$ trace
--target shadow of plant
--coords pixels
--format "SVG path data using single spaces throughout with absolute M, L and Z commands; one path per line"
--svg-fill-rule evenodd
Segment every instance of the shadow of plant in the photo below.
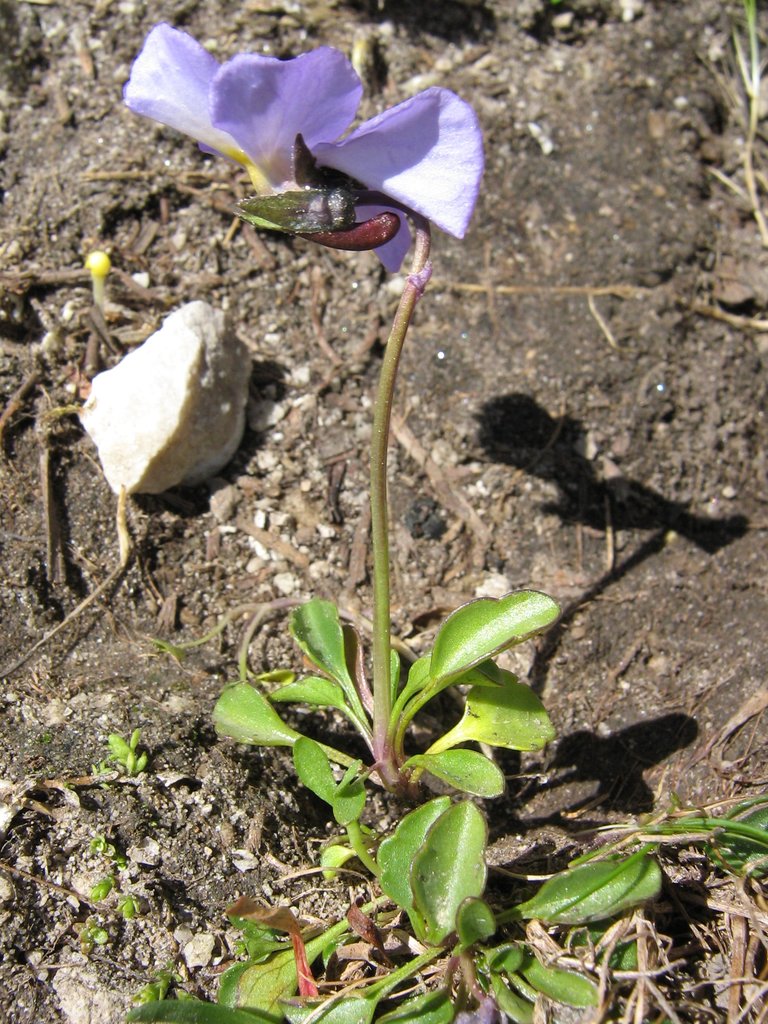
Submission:
M 689 746 L 698 736 L 698 728 L 693 718 L 682 713 L 672 713 L 652 720 L 634 724 L 604 737 L 586 729 L 563 737 L 558 744 L 551 769 L 567 769 L 548 784 L 547 788 L 583 781 L 596 781 L 598 788 L 589 798 L 589 804 L 599 804 L 602 809 L 611 809 L 633 814 L 651 811 L 654 805 L 654 794 L 643 778 L 643 771 L 660 763 L 675 752 Z
M 486 402 L 479 415 L 479 441 L 490 458 L 555 483 L 561 492 L 559 501 L 542 506 L 544 511 L 556 514 L 565 522 L 577 522 L 603 532 L 610 521 L 615 529 L 674 530 L 708 553 L 714 553 L 745 533 L 749 520 L 740 515 L 714 519 L 690 513 L 686 504 L 669 500 L 641 483 L 619 475 L 608 477 L 599 475 L 599 465 L 587 459 L 578 450 L 578 441 L 586 433 L 580 422 L 568 416 L 556 420 L 529 395 L 512 393 Z

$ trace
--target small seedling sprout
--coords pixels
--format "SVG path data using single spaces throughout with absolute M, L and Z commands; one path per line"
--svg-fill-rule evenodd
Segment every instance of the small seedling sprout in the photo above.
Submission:
M 109 759 L 122 767 L 128 776 L 133 777 L 142 773 L 147 767 L 149 758 L 147 751 L 139 751 L 138 746 L 140 738 L 140 729 L 133 730 L 128 742 L 118 734 L 110 734 L 106 739 L 111 753 Z
M 111 268 L 111 260 L 107 253 L 101 250 L 95 250 L 90 252 L 85 261 L 85 268 L 90 272 L 94 305 L 104 314 L 106 292 L 105 283 Z

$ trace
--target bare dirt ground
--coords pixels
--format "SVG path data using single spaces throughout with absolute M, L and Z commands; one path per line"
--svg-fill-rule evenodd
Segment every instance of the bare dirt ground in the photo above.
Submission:
M 488 807 L 495 865 L 578 846 L 577 832 L 681 802 L 695 806 L 757 793 L 768 779 L 765 417 L 768 260 L 743 192 L 743 111 L 728 99 L 730 30 L 740 6 L 707 0 L 576 0 L 553 7 L 543 0 L 385 1 L 0 2 L 2 187 L 0 259 L 0 386 L 3 398 L 0 506 L 3 714 L 0 720 L 0 1016 L 15 1024 L 114 1024 L 152 974 L 171 963 L 189 992 L 209 997 L 237 942 L 223 910 L 239 893 L 292 902 L 310 919 L 342 914 L 350 892 L 291 873 L 311 863 L 330 827 L 280 752 L 240 750 L 216 739 L 209 716 L 222 685 L 233 676 L 242 620 L 179 664 L 155 651 L 149 639 L 195 640 L 239 604 L 321 595 L 363 615 L 369 611 L 364 512 L 371 396 L 398 289 L 371 254 L 339 254 L 232 224 L 231 206 L 244 184 L 187 140 L 133 116 L 121 104 L 121 88 L 148 29 L 160 19 L 185 28 L 224 58 L 249 48 L 287 57 L 322 43 L 348 50 L 359 37 L 375 52 L 362 117 L 434 83 L 452 88 L 475 105 L 486 133 L 487 174 L 472 230 L 463 244 L 439 235 L 433 250 L 435 273 L 406 348 L 392 457 L 396 627 L 416 648 L 442 612 L 472 597 L 530 585 L 554 595 L 565 608 L 562 624 L 512 661 L 545 698 L 560 739 L 540 757 L 504 758 L 509 793 Z M 152 332 L 168 310 L 197 297 L 224 309 L 253 357 L 249 428 L 235 459 L 211 486 L 132 501 L 129 518 L 138 553 L 123 578 L 19 667 L 14 663 L 111 575 L 118 561 L 113 497 L 76 418 L 53 414 L 83 397 L 96 359 L 105 367 Z M 686 966 L 654 980 L 679 1020 L 736 1020 L 757 992 L 732 982 L 763 967 L 757 905 L 697 855 L 679 855 L 654 926 Z M 127 736 L 136 727 L 151 764 L 139 778 L 91 778 L 111 732 Z M 112 255 L 105 338 L 94 323 L 83 257 L 96 245 Z M 253 640 L 251 661 L 262 667 L 300 666 L 278 617 Z M 88 896 L 111 863 L 92 843 L 100 835 L 128 858 L 116 891 L 97 905 Z M 127 922 L 117 908 L 128 893 L 142 912 Z

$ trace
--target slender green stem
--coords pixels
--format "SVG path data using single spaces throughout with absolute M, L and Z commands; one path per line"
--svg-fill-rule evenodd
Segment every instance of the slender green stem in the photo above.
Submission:
M 414 976 L 425 967 L 442 955 L 446 952 L 439 947 L 433 947 L 418 955 L 399 968 L 392 971 L 379 981 L 374 983 L 365 990 L 365 995 L 369 998 L 374 999 L 378 1002 L 390 995 L 402 982 Z
M 404 288 L 391 330 L 382 364 L 373 420 L 370 465 L 371 527 L 373 563 L 373 635 L 372 652 L 373 674 L 373 751 L 383 783 L 389 788 L 398 785 L 397 767 L 393 762 L 387 741 L 393 697 L 391 682 L 390 649 L 390 600 L 387 477 L 388 449 L 394 389 L 402 349 L 413 312 L 427 279 L 430 244 L 429 223 L 414 214 L 415 249 L 411 271 Z
M 425 704 L 435 696 L 436 689 L 426 689 L 416 695 L 402 707 L 398 704 L 395 709 L 396 714 L 392 717 L 396 719 L 391 735 L 391 741 L 394 749 L 398 754 L 402 751 L 407 728 L 412 720 Z
M 768 849 L 768 835 L 763 827 L 754 826 L 747 822 L 726 818 L 692 816 L 688 818 L 683 818 L 675 822 L 670 822 L 639 830 L 644 835 L 662 836 L 680 834 L 685 835 L 699 830 L 711 833 L 713 839 L 725 837 L 730 838 L 736 837 L 751 840 L 756 844 Z M 715 835 L 720 832 L 720 836 Z
M 351 845 L 354 850 L 357 857 L 377 879 L 380 872 L 377 864 L 368 850 L 360 825 L 358 821 L 347 823 L 347 835 Z

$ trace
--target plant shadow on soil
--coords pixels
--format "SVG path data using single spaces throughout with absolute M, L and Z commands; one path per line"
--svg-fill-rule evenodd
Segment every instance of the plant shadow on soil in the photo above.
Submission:
M 485 403 L 478 415 L 480 444 L 490 458 L 556 483 L 563 496 L 560 501 L 543 505 L 542 511 L 556 514 L 566 523 L 578 523 L 602 531 L 608 526 L 616 530 L 674 530 L 711 555 L 746 533 L 750 522 L 743 514 L 714 519 L 693 515 L 684 504 L 669 500 L 638 482 L 627 479 L 619 473 L 613 479 L 599 480 L 594 463 L 578 452 L 577 443 L 585 434 L 584 424 L 567 415 L 556 419 L 528 394 L 512 393 L 494 398 Z

